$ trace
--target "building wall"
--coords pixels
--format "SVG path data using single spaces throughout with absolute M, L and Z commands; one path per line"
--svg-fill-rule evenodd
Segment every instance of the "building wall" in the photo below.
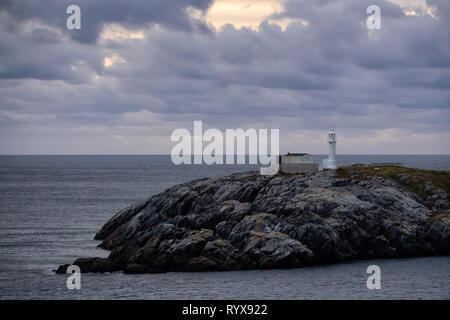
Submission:
M 283 173 L 290 174 L 294 174 L 306 172 L 315 172 L 319 171 L 319 164 L 317 163 L 284 163 L 282 162 L 280 166 L 280 171 Z
M 290 164 L 313 164 L 314 162 L 314 160 L 312 156 L 308 154 L 306 155 L 282 155 L 281 158 L 281 163 Z

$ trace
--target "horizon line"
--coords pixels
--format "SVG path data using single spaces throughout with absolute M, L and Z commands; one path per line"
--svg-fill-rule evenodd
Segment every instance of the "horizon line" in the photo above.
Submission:
M 0 158 L 2 156 L 171 156 L 171 154 L 120 154 L 122 153 L 100 154 L 89 153 L 83 154 L 43 154 L 35 153 L 27 154 L 0 154 Z M 346 156 L 372 156 L 376 155 L 393 156 L 409 156 L 407 155 L 416 156 L 428 156 L 426 155 L 435 156 L 450 156 L 450 153 L 397 153 L 363 153 L 359 154 L 355 153 L 343 153 L 336 155 L 338 157 L 339 155 Z M 251 155 L 254 156 L 258 156 L 258 154 L 232 154 L 235 156 L 247 156 Z M 319 153 L 315 154 L 310 152 L 310 155 L 316 156 L 327 155 L 327 153 Z M 219 154 L 216 156 L 226 156 L 230 154 Z M 203 154 L 193 154 L 190 156 L 199 156 Z M 283 155 L 288 153 L 281 153 L 278 155 Z

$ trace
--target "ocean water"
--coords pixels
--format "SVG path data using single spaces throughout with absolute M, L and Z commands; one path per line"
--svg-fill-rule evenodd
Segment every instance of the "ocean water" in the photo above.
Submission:
M 202 165 L 176 166 L 171 163 L 169 156 L 0 156 L 0 299 L 242 299 L 450 299 L 450 257 L 435 257 L 425 258 L 360 261 L 334 265 L 285 270 L 263 270 L 247 271 L 129 275 L 119 272 L 108 274 L 81 274 L 81 290 L 69 290 L 66 285 L 67 275 L 55 275 L 52 270 L 61 264 L 73 262 L 76 258 L 94 256 L 106 257 L 109 252 L 96 247 L 100 241 L 93 240 L 94 235 L 113 214 L 131 204 L 176 184 L 203 177 L 217 176 L 259 168 L 253 165 L 208 166 Z M 337 162 L 344 164 L 355 162 L 402 162 L 407 166 L 427 169 L 450 170 L 450 155 L 428 156 L 340 155 Z M 381 290 L 369 290 L 366 286 L 366 269 L 372 263 L 381 267 Z M 316 156 L 320 159 L 326 156 Z

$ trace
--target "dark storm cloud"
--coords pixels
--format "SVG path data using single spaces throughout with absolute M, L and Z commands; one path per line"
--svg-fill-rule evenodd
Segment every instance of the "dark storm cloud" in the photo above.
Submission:
M 184 30 L 192 30 L 196 27 L 205 29 L 207 27 L 198 22 L 192 21 L 186 10 L 190 7 L 204 11 L 211 5 L 212 0 L 172 0 L 168 1 L 154 0 L 139 0 L 127 1 L 105 0 L 2 0 L 0 4 L 0 10 L 7 12 L 14 18 L 14 24 L 9 26 L 13 29 L 15 23 L 22 23 L 27 20 L 36 19 L 56 27 L 66 32 L 66 21 L 67 17 L 66 8 L 70 5 L 77 5 L 81 8 L 82 26 L 82 31 L 67 32 L 70 36 L 82 42 L 91 43 L 96 41 L 105 23 L 119 23 L 131 29 L 153 23 L 157 23 L 166 27 Z
M 392 105 L 403 108 L 449 108 L 449 96 L 446 89 L 449 75 L 448 69 L 449 65 L 448 41 L 443 37 L 441 20 L 426 16 L 405 16 L 399 7 L 387 2 L 381 2 L 383 17 L 383 29 L 370 34 L 365 26 L 365 1 L 323 1 L 316 5 L 316 1 L 298 1 L 299 8 L 309 8 L 295 13 L 295 9 L 288 4 L 289 16 L 305 19 L 309 25 L 304 26 L 297 22 L 292 24 L 283 32 L 278 26 L 263 22 L 258 32 L 246 29 L 237 30 L 230 26 L 226 27 L 214 37 L 195 34 L 186 34 L 164 31 L 151 36 L 132 51 L 125 47 L 117 50 L 128 61 L 139 61 L 115 70 L 125 88 L 141 94 L 151 93 L 169 102 L 167 112 L 195 112 L 226 113 L 252 117 L 257 109 L 269 105 L 257 116 L 268 117 L 276 115 L 297 116 L 315 112 L 346 114 L 365 113 L 369 104 L 381 104 L 388 108 Z M 285 98 L 275 102 L 270 96 Z M 386 126 L 393 125 L 387 118 Z
M 85 72 L 74 72 L 74 68 L 77 61 L 81 61 L 98 74 L 102 74 L 103 64 L 102 59 L 95 50 L 95 42 L 98 38 L 105 24 L 112 23 L 119 23 L 131 29 L 147 26 L 156 23 L 168 28 L 186 31 L 208 31 L 208 26 L 188 16 L 187 9 L 190 7 L 204 11 L 208 8 L 213 0 L 180 0 L 162 1 L 158 0 L 120 1 L 99 0 L 95 1 L 86 0 L 81 1 L 41 0 L 21 1 L 5 0 L 0 2 L 0 43 L 8 45 L 0 49 L 0 57 L 1 61 L 0 78 L 12 79 L 21 78 L 32 78 L 46 80 L 52 80 L 61 79 L 75 83 L 84 82 L 88 77 Z M 66 30 L 66 7 L 75 3 L 81 7 L 82 30 Z M 34 28 L 30 33 L 26 29 L 27 23 L 39 22 L 43 27 Z M 87 45 L 83 46 L 75 42 L 69 43 L 67 36 Z M 87 70 L 83 65 L 80 69 Z
M 264 21 L 258 31 L 228 25 L 214 32 L 204 32 L 194 27 L 185 10 L 189 3 L 182 1 L 167 1 L 133 2 L 101 12 L 108 1 L 91 1 L 81 4 L 83 16 L 87 8 L 99 18 L 96 27 L 81 30 L 81 38 L 75 39 L 59 26 L 61 17 L 54 17 L 55 8 L 37 9 L 38 1 L 24 2 L 8 7 L 1 20 L 0 41 L 8 45 L 0 47 L 0 90 L 1 94 L 0 121 L 2 129 L 36 124 L 58 125 L 66 128 L 103 126 L 138 131 L 146 125 L 159 130 L 157 135 L 169 134 L 174 127 L 199 119 L 217 128 L 250 127 L 254 126 L 282 128 L 287 133 L 299 130 L 324 130 L 336 124 L 359 135 L 364 132 L 392 129 L 426 135 L 449 134 L 450 108 L 450 53 L 448 24 L 450 13 L 447 1 L 429 0 L 435 11 L 432 15 L 406 16 L 400 7 L 385 0 L 377 1 L 382 13 L 382 30 L 369 31 L 366 26 L 366 8 L 374 1 L 358 0 L 303 0 L 286 2 L 284 11 L 271 18 L 290 18 L 294 20 L 285 30 L 275 24 Z M 116 22 L 131 30 L 139 26 L 146 31 L 144 39 L 109 39 L 97 42 L 100 27 L 109 22 Z M 31 20 L 33 14 L 46 22 L 43 26 L 26 28 L 16 22 Z M 205 1 L 189 4 L 203 10 L 210 4 Z M 104 65 L 104 57 L 116 58 L 109 67 Z M 158 3 L 178 9 L 172 11 L 156 7 Z M 154 18 L 150 8 L 164 13 Z M 156 29 L 149 26 L 153 21 L 163 26 Z M 448 142 L 442 150 L 450 153 Z
M 103 65 L 103 61 L 94 47 L 83 46 L 60 39 L 61 35 L 55 33 L 51 30 L 43 29 L 38 29 L 28 34 L 20 32 L 16 33 L 10 33 L 0 29 L 0 42 L 7 45 L 0 48 L 0 79 L 24 79 L 28 78 L 46 80 L 57 80 L 61 79 L 74 83 L 78 83 L 85 82 L 91 72 L 102 73 Z M 75 71 L 74 67 L 78 67 Z

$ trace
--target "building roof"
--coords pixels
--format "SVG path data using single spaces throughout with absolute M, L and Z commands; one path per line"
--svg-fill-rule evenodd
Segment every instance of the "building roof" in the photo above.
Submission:
M 309 153 L 292 153 L 288 152 L 287 155 L 288 156 L 300 156 L 309 155 Z

